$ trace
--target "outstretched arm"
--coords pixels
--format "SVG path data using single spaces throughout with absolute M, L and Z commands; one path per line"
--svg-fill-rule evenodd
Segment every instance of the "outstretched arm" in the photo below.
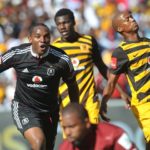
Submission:
M 130 103 L 131 97 L 125 92 L 124 91 L 120 86 L 119 84 L 116 84 L 116 87 L 120 93 L 121 97 L 126 103 L 126 108 L 129 109 L 130 109 Z
M 115 88 L 117 81 L 119 77 L 119 75 L 115 75 L 111 73 L 110 72 L 109 77 L 106 87 L 104 88 L 103 95 L 101 103 L 100 114 L 103 120 L 107 121 L 111 120 L 106 116 L 107 110 L 107 103 L 113 92 Z
M 106 80 L 108 80 L 110 71 L 109 70 L 109 69 L 104 63 L 102 59 L 101 54 L 102 51 L 98 45 L 98 44 L 94 38 L 92 38 L 93 50 L 93 60 L 95 64 L 99 71 Z M 123 90 L 117 82 L 116 87 L 120 93 L 122 99 L 127 103 L 127 107 L 129 108 L 130 104 L 130 96 L 125 92 Z M 122 55 L 122 51 L 121 50 L 121 54 L 119 52 L 119 56 L 120 55 Z M 123 56 L 123 58 L 122 61 L 124 58 Z

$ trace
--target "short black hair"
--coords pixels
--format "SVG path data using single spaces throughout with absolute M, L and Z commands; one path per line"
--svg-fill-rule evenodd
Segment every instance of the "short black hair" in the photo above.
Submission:
M 87 110 L 86 110 L 82 104 L 76 103 L 69 103 L 66 107 L 61 110 L 62 117 L 63 116 L 67 114 L 74 113 L 76 113 L 77 114 L 79 118 L 83 121 L 87 118 L 89 118 Z
M 73 13 L 70 9 L 66 8 L 63 8 L 59 9 L 56 13 L 54 18 L 56 22 L 56 18 L 60 16 L 68 15 L 73 22 L 75 22 L 75 18 Z
M 29 34 L 31 35 L 34 29 L 39 26 L 43 26 L 43 27 L 47 28 L 47 29 L 50 33 L 50 30 L 48 26 L 43 23 L 37 23 L 33 25 L 32 26 L 30 29 Z

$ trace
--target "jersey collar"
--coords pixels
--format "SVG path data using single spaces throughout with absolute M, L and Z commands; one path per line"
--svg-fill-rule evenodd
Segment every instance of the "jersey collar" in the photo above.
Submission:
M 32 44 L 30 48 L 32 56 L 37 58 L 41 59 L 47 56 L 48 55 L 49 47 L 47 50 L 43 55 L 39 56 L 37 53 L 33 52 L 32 48 Z

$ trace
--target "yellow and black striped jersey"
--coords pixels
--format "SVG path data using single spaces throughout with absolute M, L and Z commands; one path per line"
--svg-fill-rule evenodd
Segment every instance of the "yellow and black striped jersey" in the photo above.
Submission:
M 122 42 L 118 48 L 113 52 L 112 56 L 112 60 L 111 69 L 112 73 L 117 74 L 125 73 L 127 77 L 130 87 L 132 95 L 132 99 L 131 104 L 133 105 L 137 105 L 140 103 L 144 103 L 148 101 L 150 101 L 150 39 L 145 38 L 141 38 L 140 41 L 134 42 Z
M 61 40 L 61 38 L 56 39 L 52 44 L 53 45 L 64 50 L 69 56 L 71 59 L 74 69 L 76 72 L 76 79 L 79 87 L 80 95 L 80 103 L 84 104 L 82 105 L 87 105 L 87 103 L 89 103 L 93 102 L 93 103 L 98 100 L 98 96 L 97 96 L 95 88 L 94 79 L 93 69 L 94 63 L 96 64 L 101 63 L 100 51 L 98 47 L 98 45 L 96 41 L 92 36 L 86 35 L 82 35 L 74 42 L 65 42 Z M 69 103 L 69 99 L 67 89 L 67 87 L 65 83 L 61 83 L 59 90 L 60 93 L 63 106 L 65 106 Z

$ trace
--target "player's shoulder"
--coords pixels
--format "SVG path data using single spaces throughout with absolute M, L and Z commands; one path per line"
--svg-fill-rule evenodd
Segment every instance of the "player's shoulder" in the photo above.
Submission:
M 93 37 L 92 35 L 86 34 L 81 34 L 80 33 L 81 37 L 86 38 L 91 40 Z
M 61 37 L 59 37 L 55 39 L 51 44 L 52 45 L 54 45 L 58 43 L 58 44 L 61 43 Z
M 69 62 L 70 60 L 68 55 L 61 49 L 52 45 L 50 45 L 49 51 L 49 55 L 57 59 L 60 59 L 65 62 Z
M 24 43 L 19 45 L 18 45 L 11 48 L 10 50 L 14 51 L 18 51 L 19 49 L 19 51 L 24 50 L 29 50 L 29 49 L 31 45 L 31 43 Z
M 53 54 L 57 53 L 59 55 L 67 55 L 62 49 L 57 47 L 53 45 L 50 45 L 50 48 L 49 53 L 53 53 Z
M 99 123 L 99 128 L 102 128 L 106 130 L 107 131 L 114 131 L 114 132 L 118 131 L 123 132 L 123 129 L 118 126 L 111 123 L 104 122 L 100 122 L 102 123 Z
M 144 40 L 142 41 L 150 42 L 150 38 L 145 37 L 141 38 Z

